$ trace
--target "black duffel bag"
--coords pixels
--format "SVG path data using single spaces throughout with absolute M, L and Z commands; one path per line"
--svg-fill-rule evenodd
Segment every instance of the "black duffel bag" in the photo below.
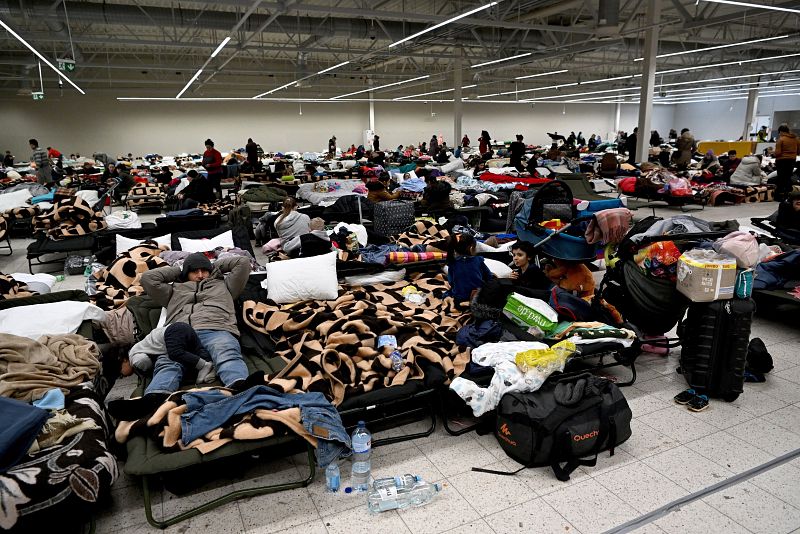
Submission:
M 608 450 L 613 457 L 615 447 L 628 439 L 631 435 L 630 425 L 632 413 L 624 396 L 618 387 L 609 380 L 588 374 L 547 382 L 537 391 L 528 393 L 512 392 L 503 396 L 497 409 L 496 434 L 499 444 L 510 457 L 524 466 L 513 473 L 476 468 L 472 471 L 509 475 L 513 475 L 526 468 L 550 466 L 559 480 L 568 481 L 571 473 L 580 466 L 595 466 L 599 452 Z

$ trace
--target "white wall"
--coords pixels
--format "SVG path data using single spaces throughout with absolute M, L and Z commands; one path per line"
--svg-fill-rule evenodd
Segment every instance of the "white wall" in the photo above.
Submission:
M 137 156 L 149 153 L 174 154 L 184 152 L 202 152 L 205 139 L 211 137 L 219 150 L 226 151 L 233 147 L 243 147 L 250 136 L 267 150 L 326 150 L 330 135 L 336 135 L 340 142 L 355 141 L 368 126 L 368 105 L 358 103 L 302 104 L 303 116 L 299 115 L 299 105 L 267 102 L 133 102 L 88 97 L 80 98 L 50 99 L 40 102 L 20 99 L 0 102 L 3 133 L 0 137 L 0 150 L 12 150 L 19 160 L 29 157 L 28 139 L 36 137 L 41 146 L 52 146 L 67 154 L 75 152 L 90 156 L 93 152 L 105 152 L 114 156 L 130 152 Z
M 691 129 L 696 140 L 736 140 L 741 136 L 745 121 L 746 107 L 747 100 L 737 100 L 721 101 L 676 105 L 675 110 L 674 122 L 678 131 L 685 127 Z M 759 97 L 756 115 L 771 115 L 776 111 L 800 110 L 800 97 Z
M 205 138 L 211 137 L 221 151 L 243 146 L 249 136 L 268 150 L 325 150 L 330 135 L 336 135 L 340 146 L 359 145 L 368 124 L 368 103 L 302 103 L 303 116 L 299 115 L 300 105 L 295 103 L 255 102 L 121 102 L 110 98 L 82 97 L 51 98 L 50 94 L 44 102 L 36 102 L 19 97 L 0 100 L 0 111 L 4 130 L 0 140 L 0 151 L 9 149 L 21 160 L 29 156 L 28 139 L 35 136 L 43 146 L 53 146 L 65 153 L 79 152 L 84 155 L 102 151 L 116 156 L 129 152 L 140 155 L 150 152 L 166 154 L 202 151 Z M 606 140 L 614 128 L 615 104 L 565 104 L 552 104 L 486 104 L 465 102 L 462 130 L 476 143 L 481 130 L 486 129 L 497 140 L 512 140 L 517 133 L 523 134 L 527 143 L 549 143 L 546 133 L 556 131 L 567 136 L 570 131 L 582 131 L 585 137 L 597 132 Z M 379 103 L 375 104 L 376 128 L 385 149 L 429 140 L 432 134 L 441 134 L 449 145 L 453 144 L 452 103 Z M 696 112 L 685 106 L 655 106 L 652 127 L 665 136 L 671 127 L 678 129 L 686 125 L 695 130 L 720 124 L 718 113 L 690 122 Z M 621 105 L 620 129 L 631 132 L 638 122 L 638 105 Z M 725 134 L 731 127 L 723 125 L 715 137 Z M 741 119 L 735 118 L 733 131 L 738 131 Z M 699 139 L 709 136 L 712 132 L 700 134 Z

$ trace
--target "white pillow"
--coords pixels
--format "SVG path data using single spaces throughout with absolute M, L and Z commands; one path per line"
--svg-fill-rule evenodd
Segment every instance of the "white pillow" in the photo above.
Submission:
M 488 258 L 484 258 L 484 262 L 491 272 L 498 278 L 509 278 L 512 272 L 512 269 L 502 262 Z M 448 266 L 444 266 L 443 271 L 446 275 L 448 272 Z
M 491 272 L 498 278 L 509 278 L 513 270 L 506 264 L 500 261 L 495 260 L 487 258 L 484 258 L 484 262 Z
M 93 207 L 99 200 L 98 192 L 95 190 L 82 190 L 76 192 L 75 196 L 80 198 L 84 200 L 88 204 Z
M 261 285 L 266 287 L 269 299 L 281 304 L 310 300 L 335 300 L 338 296 L 338 286 L 336 266 L 337 252 L 333 252 L 323 255 L 268 263 L 266 266 L 267 278 Z
M 211 238 L 207 239 L 199 239 L 179 238 L 179 241 L 182 251 L 189 252 L 206 252 L 211 251 L 219 247 L 230 249 L 235 247 L 232 236 L 232 231 L 230 230 Z
M 160 246 L 165 245 L 169 248 L 171 248 L 171 234 L 167 234 L 165 235 L 153 238 L 140 240 L 128 238 L 121 235 L 116 235 L 116 254 L 117 256 L 133 248 L 138 246 L 147 240 L 154 241 Z
M 16 208 L 28 206 L 27 200 L 31 198 L 32 195 L 29 189 L 20 189 L 20 190 L 0 195 L 0 213 Z

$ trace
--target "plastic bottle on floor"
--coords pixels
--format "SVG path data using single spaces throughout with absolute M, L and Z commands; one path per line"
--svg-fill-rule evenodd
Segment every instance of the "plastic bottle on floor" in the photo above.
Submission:
M 418 475 L 405 474 L 405 475 L 375 479 L 372 485 L 372 490 L 377 490 L 381 488 L 393 486 L 395 487 L 412 486 L 416 483 L 422 481 L 422 478 Z
M 353 451 L 352 459 L 351 478 L 351 484 L 353 491 L 360 492 L 364 492 L 369 490 L 369 486 L 371 473 L 371 433 L 366 429 L 364 421 L 359 421 L 357 426 L 353 433 L 351 438 Z
M 326 474 L 326 483 L 327 491 L 332 492 L 337 492 L 340 488 L 340 471 L 338 463 L 334 461 L 327 466 L 325 474 Z
M 390 486 L 371 491 L 368 496 L 368 508 L 371 513 L 377 513 L 395 509 L 402 509 L 422 506 L 431 501 L 438 492 L 443 488 L 438 483 L 430 484 L 424 481 L 420 481 L 411 486 L 402 486 L 400 487 Z

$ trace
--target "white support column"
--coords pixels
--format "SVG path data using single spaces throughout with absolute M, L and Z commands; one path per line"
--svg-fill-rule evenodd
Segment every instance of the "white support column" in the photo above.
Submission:
M 374 98 L 374 92 L 370 90 L 369 95 L 369 112 L 368 131 L 375 133 L 375 121 Z M 369 139 L 365 139 L 365 148 L 371 151 L 373 147 L 373 142 L 371 136 Z M 371 89 L 374 84 L 372 78 L 368 79 L 368 84 Z
M 617 135 L 620 130 L 621 108 L 621 104 L 616 102 L 614 129 L 612 135 L 609 139 L 605 141 L 612 142 L 615 140 Z
M 753 124 L 755 119 L 755 115 L 757 107 L 758 95 L 758 86 L 754 85 L 752 89 L 748 92 L 748 96 L 742 136 L 742 140 L 748 140 L 750 135 L 757 126 Z M 760 77 L 754 81 L 760 81 Z
M 636 161 L 640 163 L 647 161 L 647 156 L 650 149 L 650 127 L 653 117 L 653 92 L 656 82 L 656 56 L 658 52 L 658 25 L 661 20 L 661 0 L 651 0 L 647 7 L 647 13 L 645 24 L 644 45 L 642 67 L 642 90 L 639 97 L 639 132 L 636 138 Z
M 451 147 L 454 148 L 460 145 L 462 137 L 462 116 L 463 112 L 462 103 L 462 92 L 463 76 L 462 72 L 463 62 L 463 48 L 457 47 L 454 59 L 454 91 L 453 114 L 453 139 Z
M 638 124 L 637 147 L 635 158 L 636 162 L 644 162 L 648 161 L 649 141 L 651 128 L 653 101 L 653 94 L 655 82 L 656 58 L 658 48 L 659 28 L 661 9 L 661 0 L 650 0 L 647 9 L 645 25 L 648 28 L 645 33 L 645 40 L 643 54 L 644 60 L 643 65 Z

